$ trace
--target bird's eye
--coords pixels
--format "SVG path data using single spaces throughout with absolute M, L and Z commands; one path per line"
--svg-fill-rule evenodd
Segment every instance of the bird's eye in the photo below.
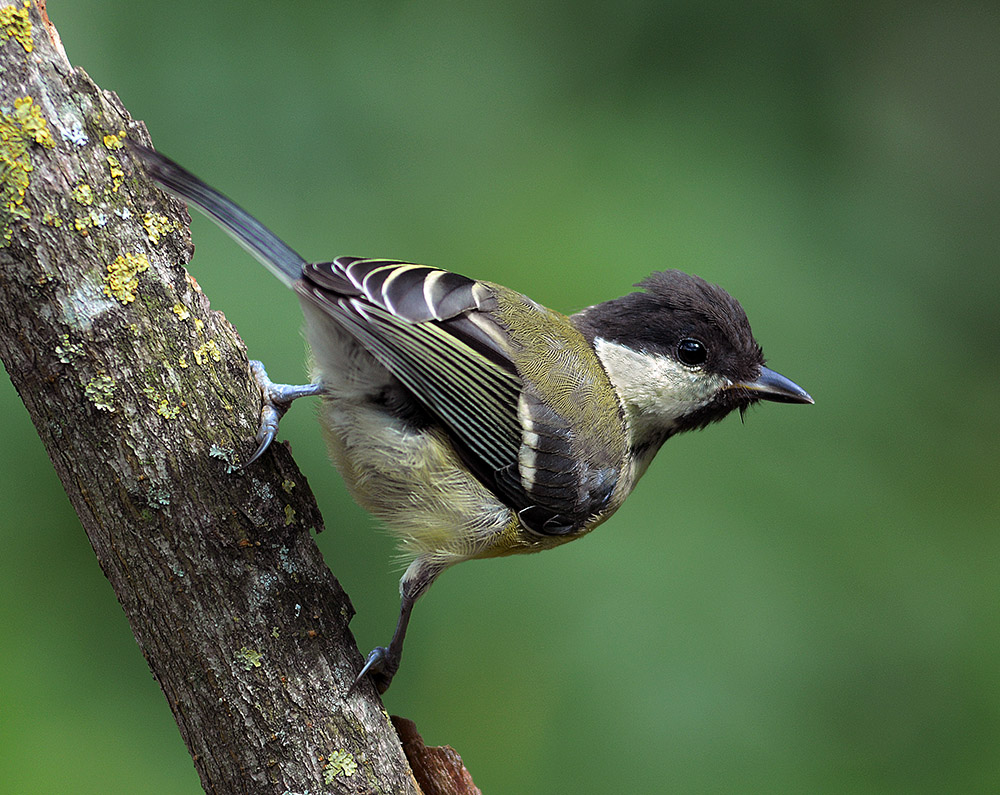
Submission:
M 708 355 L 707 349 L 703 343 L 698 340 L 691 338 L 685 338 L 678 343 L 677 350 L 677 354 L 678 358 L 683 364 L 694 367 L 702 365 L 706 362 Z

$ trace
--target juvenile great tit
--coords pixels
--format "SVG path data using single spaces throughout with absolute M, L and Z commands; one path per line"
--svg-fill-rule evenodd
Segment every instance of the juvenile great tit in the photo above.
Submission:
M 642 289 L 567 317 L 503 286 L 427 266 L 386 259 L 341 258 L 311 264 L 235 203 L 166 157 L 132 143 L 132 149 L 156 182 L 209 215 L 299 296 L 314 361 L 313 384 L 292 386 L 271 383 L 259 362 L 251 366 L 265 396 L 255 460 L 274 438 L 279 418 L 294 398 L 321 395 L 321 418 L 332 459 L 355 499 L 394 532 L 411 562 L 400 580 L 401 611 L 390 643 L 371 652 L 355 683 L 367 676 L 384 693 L 397 670 L 413 604 L 445 569 L 461 561 L 540 551 L 583 537 L 619 509 L 663 443 L 674 434 L 704 427 L 758 401 L 813 403 L 806 391 L 767 367 L 741 305 L 721 288 L 676 270 L 656 272 L 637 284 Z

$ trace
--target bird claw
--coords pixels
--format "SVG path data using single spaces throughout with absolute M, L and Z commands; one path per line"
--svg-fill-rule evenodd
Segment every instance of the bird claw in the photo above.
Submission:
M 386 692 L 399 666 L 399 655 L 393 655 L 389 648 L 382 646 L 375 648 L 369 653 L 365 663 L 348 692 L 355 690 L 366 676 L 371 680 L 379 694 Z
M 275 439 L 280 421 L 294 400 L 301 397 L 317 395 L 322 392 L 321 384 L 296 385 L 278 384 L 270 380 L 261 361 L 251 360 L 250 370 L 263 395 L 263 403 L 261 411 L 261 421 L 256 438 L 257 447 L 249 459 L 242 466 L 249 466 L 261 456 Z
M 249 466 L 259 458 L 268 448 L 276 436 L 280 419 L 287 410 L 288 405 L 281 406 L 269 401 L 265 391 L 265 400 L 261 412 L 261 423 L 255 439 L 257 446 L 255 451 L 243 465 L 243 467 Z

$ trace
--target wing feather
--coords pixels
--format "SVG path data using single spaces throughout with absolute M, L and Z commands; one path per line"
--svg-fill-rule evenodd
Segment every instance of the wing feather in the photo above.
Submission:
M 603 435 L 601 428 L 574 428 L 563 415 L 540 404 L 533 390 L 527 390 L 513 357 L 519 348 L 490 314 L 498 306 L 494 287 L 447 271 L 393 260 L 365 260 L 345 256 L 332 262 L 306 265 L 295 291 L 324 310 L 399 379 L 406 389 L 437 419 L 472 472 L 521 518 L 523 524 L 543 534 L 562 534 L 576 530 L 606 506 L 617 476 L 602 463 L 597 471 L 580 462 L 580 439 Z

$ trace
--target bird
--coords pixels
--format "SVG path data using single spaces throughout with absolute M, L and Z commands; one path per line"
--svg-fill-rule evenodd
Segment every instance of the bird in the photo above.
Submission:
M 513 289 L 433 267 L 399 260 L 342 256 L 327 262 L 309 262 L 237 204 L 170 159 L 133 141 L 130 148 L 154 182 L 207 214 L 298 295 L 313 360 L 311 383 L 302 386 L 272 383 L 260 361 L 250 367 L 262 391 L 261 427 L 247 465 L 261 456 L 276 435 L 279 420 L 294 399 L 320 396 L 319 415 L 331 458 L 354 499 L 394 533 L 409 563 L 400 581 L 400 614 L 390 642 L 370 652 L 350 689 L 367 679 L 383 694 L 397 673 L 413 606 L 443 571 L 462 561 L 544 551 L 582 537 L 612 516 L 631 492 L 664 442 L 678 433 L 701 429 L 759 401 L 798 404 L 815 402 L 802 387 L 768 367 L 741 304 L 722 288 L 678 270 L 656 271 L 633 286 L 640 289 L 568 316 L 543 306 Z

